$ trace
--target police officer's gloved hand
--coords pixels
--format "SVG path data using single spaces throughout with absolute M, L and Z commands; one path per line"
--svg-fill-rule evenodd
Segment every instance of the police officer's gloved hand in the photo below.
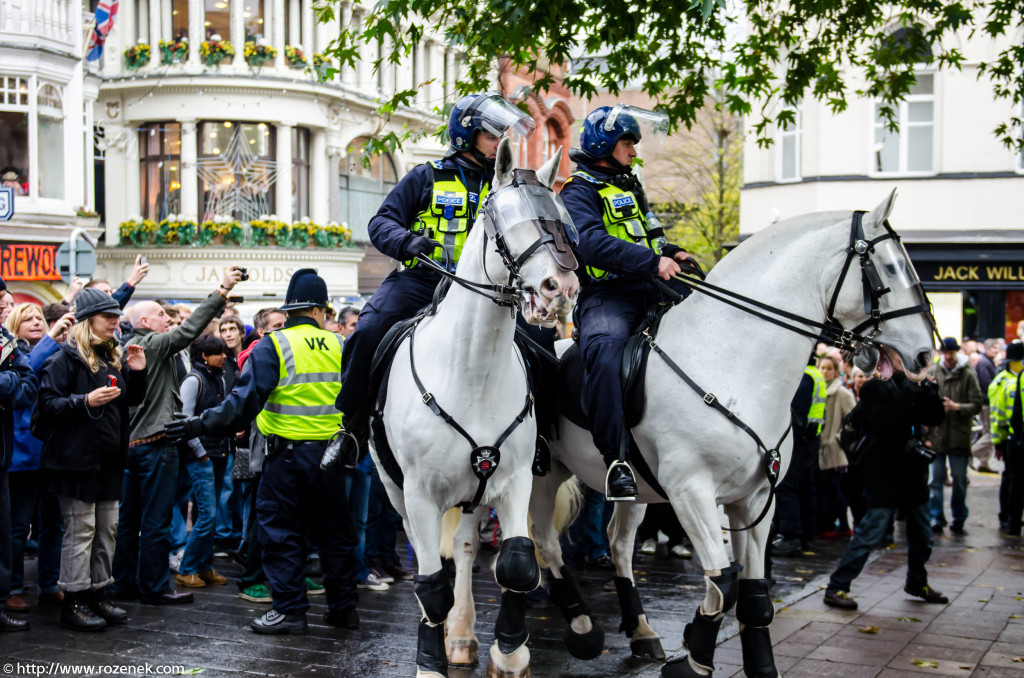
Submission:
M 437 244 L 425 235 L 419 235 L 412 238 L 405 246 L 405 259 L 413 259 L 420 255 L 429 256 Z
M 174 420 L 165 423 L 164 428 L 166 438 L 170 442 L 176 442 L 184 440 L 189 440 L 200 436 L 205 433 L 205 428 L 200 418 L 194 416 L 190 417 L 181 413 L 174 413 Z

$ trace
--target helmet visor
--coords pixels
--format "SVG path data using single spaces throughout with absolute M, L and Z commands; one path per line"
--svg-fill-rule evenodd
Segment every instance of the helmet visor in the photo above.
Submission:
M 501 138 L 506 134 L 523 138 L 529 138 L 537 127 L 534 119 L 497 94 L 481 95 L 466 111 L 462 119 L 463 125 L 468 128 L 478 125 L 483 129 Z
M 620 103 L 615 106 L 609 114 L 603 124 L 605 131 L 612 132 L 617 127 L 626 131 L 619 139 L 631 134 L 637 142 L 636 150 L 640 158 L 652 159 L 658 156 L 665 147 L 669 129 L 669 118 L 667 114 Z

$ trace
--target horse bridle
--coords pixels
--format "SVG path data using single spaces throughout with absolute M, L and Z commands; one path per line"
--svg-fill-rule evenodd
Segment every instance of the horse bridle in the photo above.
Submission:
M 534 170 L 513 169 L 513 178 L 511 183 L 487 195 L 477 212 L 481 227 L 485 229 L 487 237 L 482 241 L 484 270 L 488 283 L 479 283 L 462 279 L 434 260 L 420 254 L 418 260 L 455 283 L 473 292 L 489 298 L 497 305 L 512 309 L 513 314 L 522 302 L 523 282 L 521 271 L 524 264 L 542 247 L 547 247 L 559 268 L 565 271 L 576 270 L 577 264 L 571 248 L 576 244 L 569 235 L 564 223 L 542 216 L 529 221 L 538 231 L 539 237 L 518 256 L 513 255 L 501 230 L 497 227 L 489 209 L 493 196 L 510 189 L 517 189 L 522 186 L 540 186 L 552 193 L 551 189 L 538 181 Z M 504 265 L 508 272 L 507 284 L 494 283 L 486 269 L 486 249 L 488 239 L 493 240 Z

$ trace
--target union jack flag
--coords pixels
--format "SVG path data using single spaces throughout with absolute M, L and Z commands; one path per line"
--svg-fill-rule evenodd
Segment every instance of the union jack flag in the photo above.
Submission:
M 89 38 L 87 61 L 93 61 L 98 60 L 102 54 L 104 42 L 113 25 L 114 18 L 117 13 L 119 0 L 100 0 L 95 13 L 96 25 Z

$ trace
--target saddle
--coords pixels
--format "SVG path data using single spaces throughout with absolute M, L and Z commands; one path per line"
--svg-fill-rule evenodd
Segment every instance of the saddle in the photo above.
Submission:
M 643 416 L 645 408 L 645 394 L 643 386 L 650 349 L 649 345 L 644 339 L 644 331 L 656 336 L 662 318 L 672 305 L 660 304 L 651 309 L 627 341 L 623 353 L 621 368 L 621 378 L 625 427 L 630 429 L 638 425 Z M 590 425 L 588 396 L 584 382 L 584 361 L 578 343 L 574 343 L 562 356 L 558 369 L 558 397 L 560 413 L 576 425 L 589 431 Z

